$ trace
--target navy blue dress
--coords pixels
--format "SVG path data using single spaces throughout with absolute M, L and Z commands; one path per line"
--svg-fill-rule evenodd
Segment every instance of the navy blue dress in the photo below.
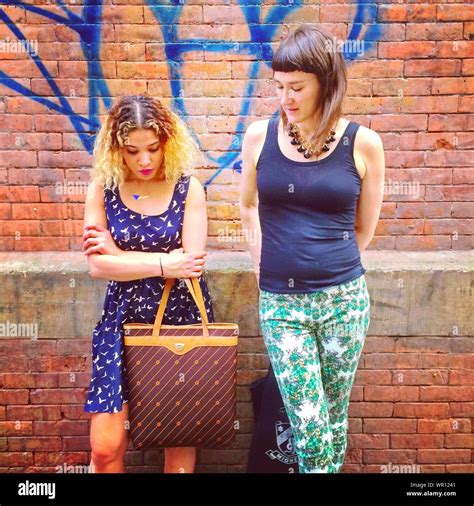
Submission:
M 165 279 L 158 276 L 130 281 L 109 281 L 101 318 L 93 331 L 92 348 L 92 357 L 93 365 L 91 379 L 84 410 L 93 413 L 104 412 L 115 413 L 122 410 L 122 404 L 128 400 L 126 369 L 123 362 L 123 324 L 131 322 L 153 324 L 156 316 L 164 287 Z M 189 188 L 190 176 L 181 176 L 176 183 L 170 205 L 166 211 L 158 215 L 145 215 L 130 210 L 121 200 L 118 189 L 104 189 L 105 207 L 108 227 L 115 242 L 121 250 L 167 253 L 182 246 L 181 237 L 186 196 Z M 163 320 L 163 324 L 181 325 L 201 322 L 199 311 L 185 284 L 177 280 L 172 288 Z M 215 322 L 209 292 L 204 278 L 200 276 L 199 280 L 209 321 Z

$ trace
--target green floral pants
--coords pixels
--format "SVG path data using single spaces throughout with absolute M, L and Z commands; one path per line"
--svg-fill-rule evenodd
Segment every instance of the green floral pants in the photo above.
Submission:
M 347 444 L 347 425 L 349 398 L 370 320 L 370 301 L 365 279 L 363 274 L 357 279 L 319 291 L 310 293 L 280 294 L 261 290 L 259 306 L 261 325 L 264 339 L 293 432 L 300 473 L 334 473 L 339 472 L 344 460 Z

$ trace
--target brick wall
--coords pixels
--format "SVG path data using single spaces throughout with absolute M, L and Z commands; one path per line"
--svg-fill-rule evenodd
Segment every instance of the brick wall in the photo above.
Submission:
M 80 0 L 67 2 L 69 11 L 79 17 L 76 25 L 48 1 L 34 0 L 41 12 L 13 6 L 14 0 L 1 7 L 0 40 L 11 44 L 0 47 L 0 249 L 7 251 L 79 250 L 85 192 L 80 183 L 88 182 L 93 134 L 113 98 L 126 94 L 147 92 L 179 110 L 197 136 L 206 157 L 198 176 L 208 187 L 210 248 L 245 250 L 243 241 L 221 240 L 223 234 L 231 238 L 238 234 L 239 150 L 243 131 L 251 120 L 271 115 L 277 108 L 268 64 L 272 43 L 302 22 L 314 22 L 342 42 L 350 35 L 364 43 L 363 53 L 349 57 L 349 86 L 344 115 L 379 132 L 384 142 L 387 164 L 385 198 L 372 249 L 429 250 L 469 249 L 473 246 L 472 226 L 474 123 L 473 114 L 474 76 L 474 6 L 461 3 L 304 2 L 296 0 L 278 7 L 272 2 L 247 2 L 242 6 L 235 1 L 192 0 L 171 6 L 140 0 L 113 0 L 100 11 L 100 1 L 84 13 Z M 39 60 L 11 45 L 21 36 L 28 40 Z M 371 25 L 357 33 L 363 21 Z
M 472 255 L 464 251 L 438 252 L 402 252 L 372 251 L 364 254 L 371 305 L 371 320 L 350 402 L 348 448 L 343 469 L 346 473 L 363 472 L 386 473 L 409 472 L 473 472 L 474 370 L 472 311 Z M 91 370 L 91 332 L 101 313 L 106 283 L 89 277 L 83 256 L 80 252 L 47 253 L 0 253 L 0 323 L 38 323 L 37 338 L 0 336 L 0 472 L 27 471 L 56 472 L 58 466 L 88 465 L 90 457 L 89 433 L 90 415 L 83 411 Z M 258 320 L 258 294 L 249 253 L 229 252 L 211 252 L 208 262 L 208 282 L 217 321 L 239 323 L 237 390 L 239 431 L 230 448 L 199 451 L 197 471 L 245 472 L 254 424 L 249 384 L 266 374 L 268 359 Z M 134 451 L 131 446 L 126 455 L 127 471 L 162 472 L 163 451 Z
M 472 430 L 474 400 L 474 356 L 469 352 L 469 339 L 435 337 L 428 339 L 401 338 L 368 336 L 352 393 L 349 414 L 348 448 L 342 472 L 397 473 L 397 466 L 415 473 L 437 472 L 441 473 L 474 472 L 472 457 L 474 442 Z M 37 340 L 5 339 L 0 341 L 0 472 L 55 472 L 68 466 L 88 465 L 90 461 L 89 426 L 90 415 L 82 411 L 91 371 L 90 339 Z M 199 450 L 197 472 L 245 472 L 254 423 L 249 384 L 266 374 L 268 359 L 263 341 L 254 337 L 241 337 L 239 341 L 238 382 L 237 390 L 239 431 L 233 443 L 223 450 Z M 126 456 L 127 472 L 163 472 L 163 454 L 162 450 L 136 451 L 130 446 Z

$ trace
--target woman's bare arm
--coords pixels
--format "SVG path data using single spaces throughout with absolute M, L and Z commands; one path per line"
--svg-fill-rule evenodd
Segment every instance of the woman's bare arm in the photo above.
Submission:
M 385 164 L 383 145 L 381 138 L 376 132 L 365 127 L 361 127 L 356 138 L 357 147 L 360 152 L 366 168 L 366 172 L 362 181 L 362 185 L 357 207 L 355 225 L 355 231 L 357 243 L 361 254 L 372 241 L 379 218 L 383 200 L 384 186 Z
M 242 150 L 242 174 L 240 192 L 240 211 L 243 230 L 254 265 L 254 270 L 258 281 L 259 279 L 262 235 L 258 211 L 258 197 L 256 179 L 256 165 L 262 148 L 268 121 L 263 120 L 251 124 L 248 128 L 243 139 Z
M 159 258 L 161 255 L 163 263 L 164 258 L 168 256 L 166 253 L 155 253 L 123 251 L 117 248 L 118 255 L 93 253 L 87 256 L 90 276 L 96 278 L 119 281 L 128 281 L 150 277 L 159 276 L 161 272 Z M 85 205 L 84 222 L 84 226 L 98 224 L 108 229 L 104 205 L 104 195 L 103 190 L 96 182 L 91 182 L 88 189 Z

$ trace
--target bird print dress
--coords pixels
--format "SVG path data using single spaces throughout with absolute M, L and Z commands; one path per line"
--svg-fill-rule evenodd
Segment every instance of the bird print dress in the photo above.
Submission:
M 124 363 L 123 323 L 154 323 L 166 280 L 159 276 L 130 281 L 109 281 L 107 289 L 101 318 L 93 329 L 92 350 L 92 373 L 84 411 L 92 413 L 104 412 L 115 413 L 121 411 L 123 403 L 128 401 L 126 370 Z M 182 231 L 185 202 L 190 182 L 190 176 L 181 176 L 176 182 L 170 205 L 166 211 L 158 215 L 144 215 L 131 210 L 122 201 L 117 187 L 104 190 L 105 207 L 108 229 L 119 248 L 125 251 L 159 252 L 166 253 L 182 247 Z M 201 322 L 201 315 L 185 283 L 176 280 L 171 292 L 163 320 L 163 324 L 180 325 L 196 323 Z M 202 275 L 199 279 L 209 322 L 215 322 L 209 292 Z

